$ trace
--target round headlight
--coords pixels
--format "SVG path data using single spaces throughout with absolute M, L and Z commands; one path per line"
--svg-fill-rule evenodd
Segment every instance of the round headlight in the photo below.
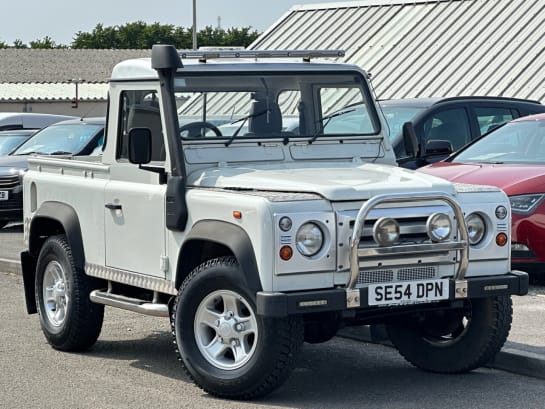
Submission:
M 302 225 L 298 230 L 296 236 L 296 246 L 299 252 L 303 255 L 309 257 L 316 255 L 321 249 L 323 244 L 324 240 L 323 232 L 317 224 L 309 222 Z
M 472 213 L 466 217 L 466 226 L 467 224 L 469 242 L 471 245 L 475 245 L 479 243 L 485 235 L 486 231 L 486 225 L 485 221 L 482 216 L 476 213 Z
M 426 224 L 427 230 L 428 235 L 433 242 L 440 242 L 446 240 L 450 235 L 452 227 L 450 219 L 447 214 L 441 213 L 436 213 L 431 215 L 428 219 Z
M 376 243 L 381 246 L 390 246 L 399 239 L 400 231 L 399 225 L 395 219 L 383 217 L 376 221 L 373 227 L 373 237 Z

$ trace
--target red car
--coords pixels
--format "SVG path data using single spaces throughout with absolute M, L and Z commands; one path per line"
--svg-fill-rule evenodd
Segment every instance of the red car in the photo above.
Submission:
M 513 120 L 467 145 L 443 161 L 418 169 L 418 171 L 444 178 L 454 182 L 495 186 L 503 189 L 510 198 L 512 211 L 512 267 L 535 274 L 545 272 L 545 187 L 545 114 L 539 114 Z

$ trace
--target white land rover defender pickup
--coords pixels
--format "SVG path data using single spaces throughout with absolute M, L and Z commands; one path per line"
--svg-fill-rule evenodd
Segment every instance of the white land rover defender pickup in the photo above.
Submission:
M 151 59 L 125 61 L 114 67 L 110 85 L 106 140 L 101 157 L 34 157 L 24 178 L 24 235 L 28 248 L 21 255 L 28 313 L 38 313 L 45 337 L 56 350 L 79 351 L 91 347 L 100 335 L 105 305 L 170 319 L 177 354 L 190 377 L 205 391 L 224 398 L 253 399 L 276 389 L 288 376 L 302 343 L 327 342 L 344 326 L 384 323 L 391 342 L 409 362 L 425 370 L 443 373 L 464 373 L 487 363 L 503 345 L 510 329 L 512 313 L 511 295 L 527 294 L 528 275 L 510 269 L 510 205 L 505 193 L 495 188 L 452 184 L 441 179 L 398 168 L 365 72 L 356 66 L 333 61 L 343 53 L 334 51 L 269 51 L 179 52 L 169 45 L 154 46 Z

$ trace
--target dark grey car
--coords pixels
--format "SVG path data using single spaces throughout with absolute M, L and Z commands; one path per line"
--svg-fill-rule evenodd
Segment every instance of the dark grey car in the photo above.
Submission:
M 390 139 L 400 166 L 413 169 L 441 160 L 471 141 L 500 125 L 513 119 L 531 114 L 545 112 L 545 105 L 535 101 L 513 98 L 477 96 L 464 97 L 464 96 L 444 98 L 427 98 L 388 100 L 379 101 L 382 110 L 389 128 Z M 405 148 L 404 133 L 412 133 L 417 143 L 415 155 L 408 155 Z
M 28 156 L 33 154 L 40 155 L 92 155 L 96 149 L 102 145 L 104 137 L 105 118 L 87 118 L 59 122 L 42 129 L 33 135 L 8 156 L 0 157 L 0 229 L 12 221 L 21 221 L 23 204 L 22 179 L 28 167 Z

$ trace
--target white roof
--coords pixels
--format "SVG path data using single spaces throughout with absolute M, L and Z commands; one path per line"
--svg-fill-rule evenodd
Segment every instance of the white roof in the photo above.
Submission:
M 76 97 L 76 83 L 2 83 L 0 86 L 0 102 L 20 102 L 51 101 L 70 101 Z M 78 83 L 78 97 L 79 101 L 107 101 L 108 83 Z
M 344 49 L 346 53 L 345 61 L 359 65 L 372 75 L 372 81 L 379 99 L 464 95 L 483 95 L 517 97 L 538 100 L 545 100 L 545 30 L 544 0 L 526 1 L 500 0 L 368 0 L 313 4 L 293 7 L 251 45 L 250 49 Z

